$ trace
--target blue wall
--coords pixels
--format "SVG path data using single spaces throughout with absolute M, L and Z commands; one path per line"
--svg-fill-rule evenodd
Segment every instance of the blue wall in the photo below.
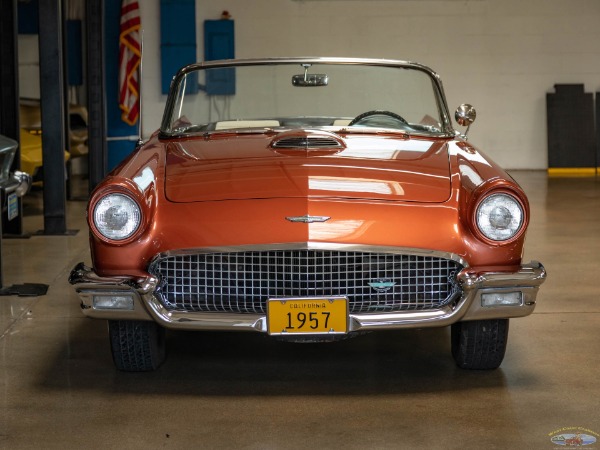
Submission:
M 119 85 L 118 81 L 119 67 L 119 50 L 120 16 L 121 0 L 105 0 L 105 65 L 106 87 L 107 133 L 107 138 L 138 136 L 138 125 L 130 126 L 121 119 L 121 111 L 119 107 Z M 135 149 L 136 141 L 128 140 L 121 140 L 113 141 L 109 140 L 107 144 L 108 152 L 107 158 L 108 164 L 108 170 L 111 170 L 130 154 Z M 140 1 L 140 8 L 143 8 L 143 2 Z

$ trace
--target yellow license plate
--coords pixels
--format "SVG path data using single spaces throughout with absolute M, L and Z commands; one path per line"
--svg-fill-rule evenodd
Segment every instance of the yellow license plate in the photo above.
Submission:
M 332 298 L 273 299 L 269 299 L 267 311 L 269 334 L 274 335 L 301 334 L 342 334 L 347 333 L 348 323 L 348 303 L 345 297 L 334 297 Z

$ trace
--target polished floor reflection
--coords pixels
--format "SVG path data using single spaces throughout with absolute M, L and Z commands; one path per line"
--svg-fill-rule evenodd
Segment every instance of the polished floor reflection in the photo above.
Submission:
M 169 359 L 157 372 L 142 374 L 120 373 L 113 368 L 105 323 L 84 318 L 79 310 L 78 299 L 66 280 L 70 270 L 79 260 L 89 262 L 84 202 L 68 202 L 68 229 L 79 229 L 77 236 L 34 236 L 29 239 L 3 239 L 3 276 L 5 285 L 33 282 L 50 284 L 48 295 L 36 298 L 0 297 L 0 449 L 61 448 L 146 448 L 343 449 L 390 448 L 465 449 L 560 448 L 551 442 L 552 436 L 578 431 L 597 437 L 600 449 L 600 351 L 600 288 L 600 179 L 547 179 L 544 172 L 514 172 L 529 196 L 533 213 L 524 259 L 540 259 L 550 274 L 539 295 L 537 311 L 530 317 L 512 320 L 507 355 L 500 369 L 489 372 L 467 372 L 456 368 L 449 352 L 449 332 L 445 328 L 374 333 L 334 344 L 289 344 L 271 340 L 261 335 L 175 332 L 168 333 Z M 34 233 L 43 226 L 39 191 L 27 198 L 25 230 Z

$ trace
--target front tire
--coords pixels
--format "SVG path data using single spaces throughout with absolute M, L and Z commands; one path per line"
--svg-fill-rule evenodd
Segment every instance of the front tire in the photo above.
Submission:
M 165 333 L 165 329 L 153 322 L 141 321 L 108 321 L 109 333 L 113 360 L 117 368 L 122 371 L 133 372 L 152 371 L 157 369 L 162 363 L 166 356 Z
M 505 354 L 507 343 L 509 323 L 508 319 L 498 319 L 494 320 L 487 320 L 460 322 L 453 324 L 451 328 L 452 355 L 458 367 L 463 369 L 482 370 L 488 370 L 498 368 L 502 362 Z

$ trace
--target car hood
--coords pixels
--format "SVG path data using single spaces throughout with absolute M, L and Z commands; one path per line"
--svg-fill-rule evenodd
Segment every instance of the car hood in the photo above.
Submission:
M 398 133 L 386 136 L 364 135 L 348 135 L 342 138 L 334 133 L 303 132 L 245 134 L 217 133 L 200 137 L 166 142 L 166 197 L 173 202 L 193 202 L 277 198 L 329 198 L 404 201 L 440 203 L 449 199 L 451 186 L 448 156 L 446 140 L 408 138 Z M 328 138 L 325 142 L 312 139 Z

